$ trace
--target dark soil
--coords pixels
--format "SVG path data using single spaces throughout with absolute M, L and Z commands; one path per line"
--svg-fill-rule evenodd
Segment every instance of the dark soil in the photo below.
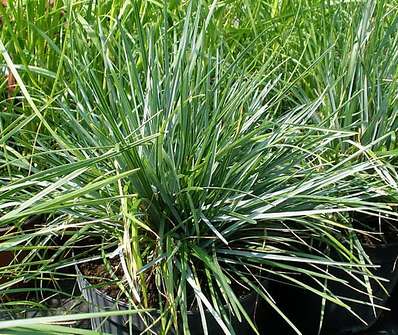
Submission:
M 112 268 L 108 270 L 105 264 L 101 260 L 95 261 L 88 263 L 81 264 L 79 268 L 82 273 L 90 283 L 90 284 L 95 285 L 104 293 L 115 299 L 120 299 L 120 289 L 116 283 L 111 283 L 123 278 L 123 270 L 121 265 L 119 259 L 115 258 L 108 260 L 110 267 Z
M 79 268 L 82 273 L 92 285 L 96 285 L 99 290 L 112 298 L 120 301 L 127 302 L 127 297 L 123 297 L 120 288 L 117 283 L 123 280 L 124 274 L 119 258 L 108 259 L 108 263 L 106 266 L 103 261 L 99 260 L 88 263 L 81 264 Z M 158 291 L 153 276 L 151 276 L 147 282 L 148 294 L 148 302 L 149 306 L 156 306 L 158 302 Z M 128 287 L 126 285 L 126 291 L 128 291 Z

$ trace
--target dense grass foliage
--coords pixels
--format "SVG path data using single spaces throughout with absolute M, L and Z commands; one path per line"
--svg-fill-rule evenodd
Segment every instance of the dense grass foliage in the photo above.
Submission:
M 0 151 L 0 254 L 11 256 L 11 263 L 0 269 L 1 308 L 14 317 L 33 309 L 48 310 L 48 297 L 61 289 L 59 277 L 74 277 L 73 264 L 106 258 L 118 251 L 125 278 L 117 278 L 121 293 L 134 310 L 158 309 L 162 317 L 154 320 L 147 316 L 148 327 L 167 335 L 173 328 L 179 333 L 189 334 L 187 310 L 209 311 L 225 334 L 235 334 L 229 315 L 248 320 L 255 333 L 257 328 L 242 306 L 236 289 L 255 292 L 287 321 L 296 333 L 300 333 L 267 291 L 266 279 L 277 280 L 302 287 L 350 310 L 350 303 L 328 288 L 330 282 L 349 284 L 326 270 L 337 267 L 356 279 L 370 303 L 376 305 L 371 283 L 383 281 L 372 274 L 372 267 L 363 247 L 364 237 L 376 240 L 383 228 L 358 225 L 352 219 L 353 213 L 368 214 L 381 223 L 384 217 L 395 223 L 397 194 L 396 155 L 397 110 L 398 4 L 394 1 L 343 2 L 335 1 L 191 1 L 103 1 L 99 3 L 67 1 L 12 1 L 0 9 L 2 20 L 0 48 L 4 60 L 0 65 L 5 77 L 1 84 Z M 49 319 L 53 322 L 72 319 L 68 316 Z M 17 320 L 2 327 L 22 326 Z M 206 334 L 207 325 L 204 317 L 201 324 Z M 40 216 L 33 224 L 31 217 Z

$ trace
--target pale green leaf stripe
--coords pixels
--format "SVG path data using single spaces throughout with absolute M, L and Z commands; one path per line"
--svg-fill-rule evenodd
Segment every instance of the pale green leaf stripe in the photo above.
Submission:
M 28 71 L 44 76 L 55 79 L 56 78 L 56 74 L 54 72 L 47 69 L 35 66 L 29 65 L 27 66 L 15 64 L 14 65 L 17 70 L 26 71 Z M 5 72 L 5 67 L 3 66 L 1 70 L 3 72 Z
M 84 313 L 65 315 L 32 318 L 26 319 L 9 320 L 5 321 L 0 321 L 0 329 L 5 329 L 9 328 L 18 327 L 28 326 L 42 324 L 49 324 L 62 322 L 82 320 L 92 318 L 106 317 L 117 316 L 130 315 L 147 312 L 153 311 L 153 309 L 139 309 L 135 310 L 111 311 L 106 312 Z
M 88 170 L 87 166 L 86 168 L 82 168 L 75 171 L 74 171 L 68 175 L 51 184 L 46 188 L 41 191 L 28 200 L 23 203 L 17 208 L 16 209 L 11 211 L 6 215 L 11 216 L 18 214 L 25 209 L 30 207 L 33 205 L 41 199 L 50 194 L 66 183 L 68 183 L 83 173 Z
M 299 262 L 315 264 L 320 264 L 333 266 L 348 267 L 367 267 L 374 268 L 377 266 L 371 265 L 355 264 L 351 263 L 330 261 L 314 258 L 308 258 L 291 256 L 274 254 L 263 252 L 246 251 L 227 249 L 218 249 L 217 253 L 240 256 L 248 258 L 254 258 L 268 260 L 273 260 L 295 262 Z
M 282 212 L 264 213 L 252 215 L 247 215 L 247 219 L 261 220 L 270 219 L 284 219 L 294 217 L 306 216 L 328 214 L 337 213 L 366 210 L 371 209 L 368 207 L 362 207 L 352 208 L 348 207 L 346 208 L 330 208 L 310 210 L 300 211 Z M 243 218 L 239 217 L 234 217 L 232 213 L 229 215 L 223 215 L 216 219 L 217 221 L 240 220 Z
M 41 335 L 57 335 L 61 334 L 74 335 L 109 335 L 106 333 L 101 333 L 91 330 L 67 327 L 68 326 L 48 325 L 35 325 L 31 326 L 15 327 L 5 329 L 0 331 L 0 335 L 36 335 L 34 334 Z
M 28 211 L 16 214 L 10 212 L 0 218 L 0 222 L 21 217 L 28 215 L 34 214 L 40 211 L 44 213 L 46 208 L 50 208 L 55 205 L 57 205 L 80 196 L 88 193 L 116 181 L 119 179 L 129 176 L 140 169 L 132 169 L 134 170 L 127 171 L 118 175 L 113 176 L 103 180 L 98 181 L 71 192 L 62 195 L 54 199 L 49 200 L 43 203 L 33 207 Z

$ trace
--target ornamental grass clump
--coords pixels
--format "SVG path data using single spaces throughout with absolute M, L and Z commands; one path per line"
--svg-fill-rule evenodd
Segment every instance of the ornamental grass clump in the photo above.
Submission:
M 51 225 L 41 227 L 32 234 L 10 239 L 8 246 L 49 245 L 48 233 L 66 232 L 69 236 L 64 245 L 40 263 L 32 276 L 77 263 L 81 264 L 118 253 L 124 274 L 117 279 L 121 297 L 135 310 L 155 309 L 160 317 L 142 313 L 150 331 L 168 334 L 172 329 L 177 333 L 191 333 L 187 311 L 200 311 L 204 334 L 208 330 L 205 311 L 211 315 L 225 334 L 235 334 L 231 316 L 249 323 L 255 333 L 259 333 L 258 327 L 242 305 L 241 298 L 250 291 L 275 309 L 296 332 L 301 333 L 279 307 L 267 289 L 266 280 L 278 280 L 304 288 L 350 311 L 350 302 L 334 294 L 328 287 L 329 281 L 348 286 L 346 281 L 331 274 L 328 269 L 335 268 L 347 273 L 360 284 L 370 303 L 377 307 L 370 282 L 382 282 L 372 274 L 372 267 L 362 247 L 360 237 L 367 233 L 351 224 L 350 212 L 361 212 L 376 216 L 396 216 L 390 205 L 379 200 L 381 194 L 396 194 L 380 160 L 364 155 L 361 147 L 352 144 L 356 133 L 350 130 L 328 128 L 308 122 L 320 108 L 323 96 L 311 103 L 293 106 L 289 96 L 292 83 L 281 79 L 281 69 L 269 59 L 257 72 L 246 71 L 251 65 L 241 61 L 251 51 L 250 45 L 233 61 L 223 48 L 211 49 L 204 38 L 215 9 L 215 3 L 208 7 L 190 1 L 185 19 L 170 25 L 166 10 L 158 14 L 164 19 L 161 25 L 142 24 L 137 6 L 124 6 L 116 20 L 98 20 L 91 25 L 78 13 L 71 13 L 70 48 L 64 60 L 68 71 L 61 90 L 46 108 L 59 122 L 46 122 L 39 105 L 49 103 L 45 94 L 32 99 L 27 89 L 22 87 L 26 99 L 43 124 L 47 134 L 37 133 L 33 155 L 24 158 L 5 147 L 8 157 L 2 161 L 3 168 L 18 167 L 21 176 L 3 177 L 0 199 L 1 224 L 22 221 L 31 215 L 44 214 L 53 218 Z M 79 252 L 82 241 L 101 235 L 99 250 Z M 351 144 L 352 148 L 336 160 L 335 142 Z M 61 259 L 71 249 L 75 250 L 73 259 Z

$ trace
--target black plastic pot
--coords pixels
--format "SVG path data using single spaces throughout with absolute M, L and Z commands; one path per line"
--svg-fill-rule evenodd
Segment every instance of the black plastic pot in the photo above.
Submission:
M 383 311 L 381 316 L 373 326 L 369 329 L 364 332 L 360 333 L 356 335 L 398 335 L 398 317 L 397 319 L 398 313 L 398 285 L 396 285 L 390 297 L 387 305 L 390 309 L 390 311 Z
M 276 282 L 269 282 L 269 289 L 279 308 L 284 312 L 304 335 L 318 335 L 322 299 L 316 294 L 300 288 Z M 329 335 L 348 334 L 355 334 L 368 329 L 377 321 L 382 311 L 379 307 L 374 310 L 372 306 L 346 301 L 352 309 L 365 323 L 360 320 L 344 308 L 330 302 L 326 302 L 321 334 Z M 379 298 L 373 302 L 378 305 L 386 306 L 387 301 L 398 280 L 398 243 L 372 248 L 364 248 L 374 264 L 381 266 L 374 271 L 375 275 L 390 280 L 383 283 L 386 293 L 374 280 L 372 283 L 373 295 Z M 282 318 L 269 308 L 265 308 L 264 317 L 264 324 L 273 330 L 271 334 L 295 334 Z M 345 297 L 356 301 L 369 302 L 367 295 L 340 284 L 329 282 L 328 288 L 339 297 Z M 359 284 L 343 271 L 334 270 L 330 272 L 336 276 L 345 280 L 353 287 L 364 290 Z M 300 279 L 305 281 L 305 277 Z
M 151 324 L 151 318 L 154 320 L 160 316 L 156 311 L 155 313 L 135 314 L 128 316 L 113 316 L 105 318 L 95 318 L 91 319 L 92 329 L 106 333 L 120 335 L 125 335 L 130 334 L 130 326 L 135 332 L 139 333 L 146 329 L 148 324 Z M 116 310 L 128 310 L 130 305 L 114 299 L 108 295 L 93 287 L 82 275 L 78 267 L 76 267 L 78 284 L 83 296 L 88 302 L 90 312 L 94 312 Z M 253 293 L 241 298 L 241 303 L 249 316 L 253 319 L 256 313 L 258 302 L 258 298 L 257 294 Z M 188 320 L 191 334 L 196 335 L 203 334 L 201 317 L 199 312 L 188 312 Z M 239 322 L 236 318 L 231 318 L 231 322 L 236 333 L 242 335 L 252 335 L 253 331 L 246 321 Z M 209 334 L 215 335 L 224 334 L 218 324 L 207 310 L 205 312 L 208 330 Z M 155 324 L 151 329 L 156 335 L 159 329 Z M 175 332 L 170 333 L 175 335 Z

